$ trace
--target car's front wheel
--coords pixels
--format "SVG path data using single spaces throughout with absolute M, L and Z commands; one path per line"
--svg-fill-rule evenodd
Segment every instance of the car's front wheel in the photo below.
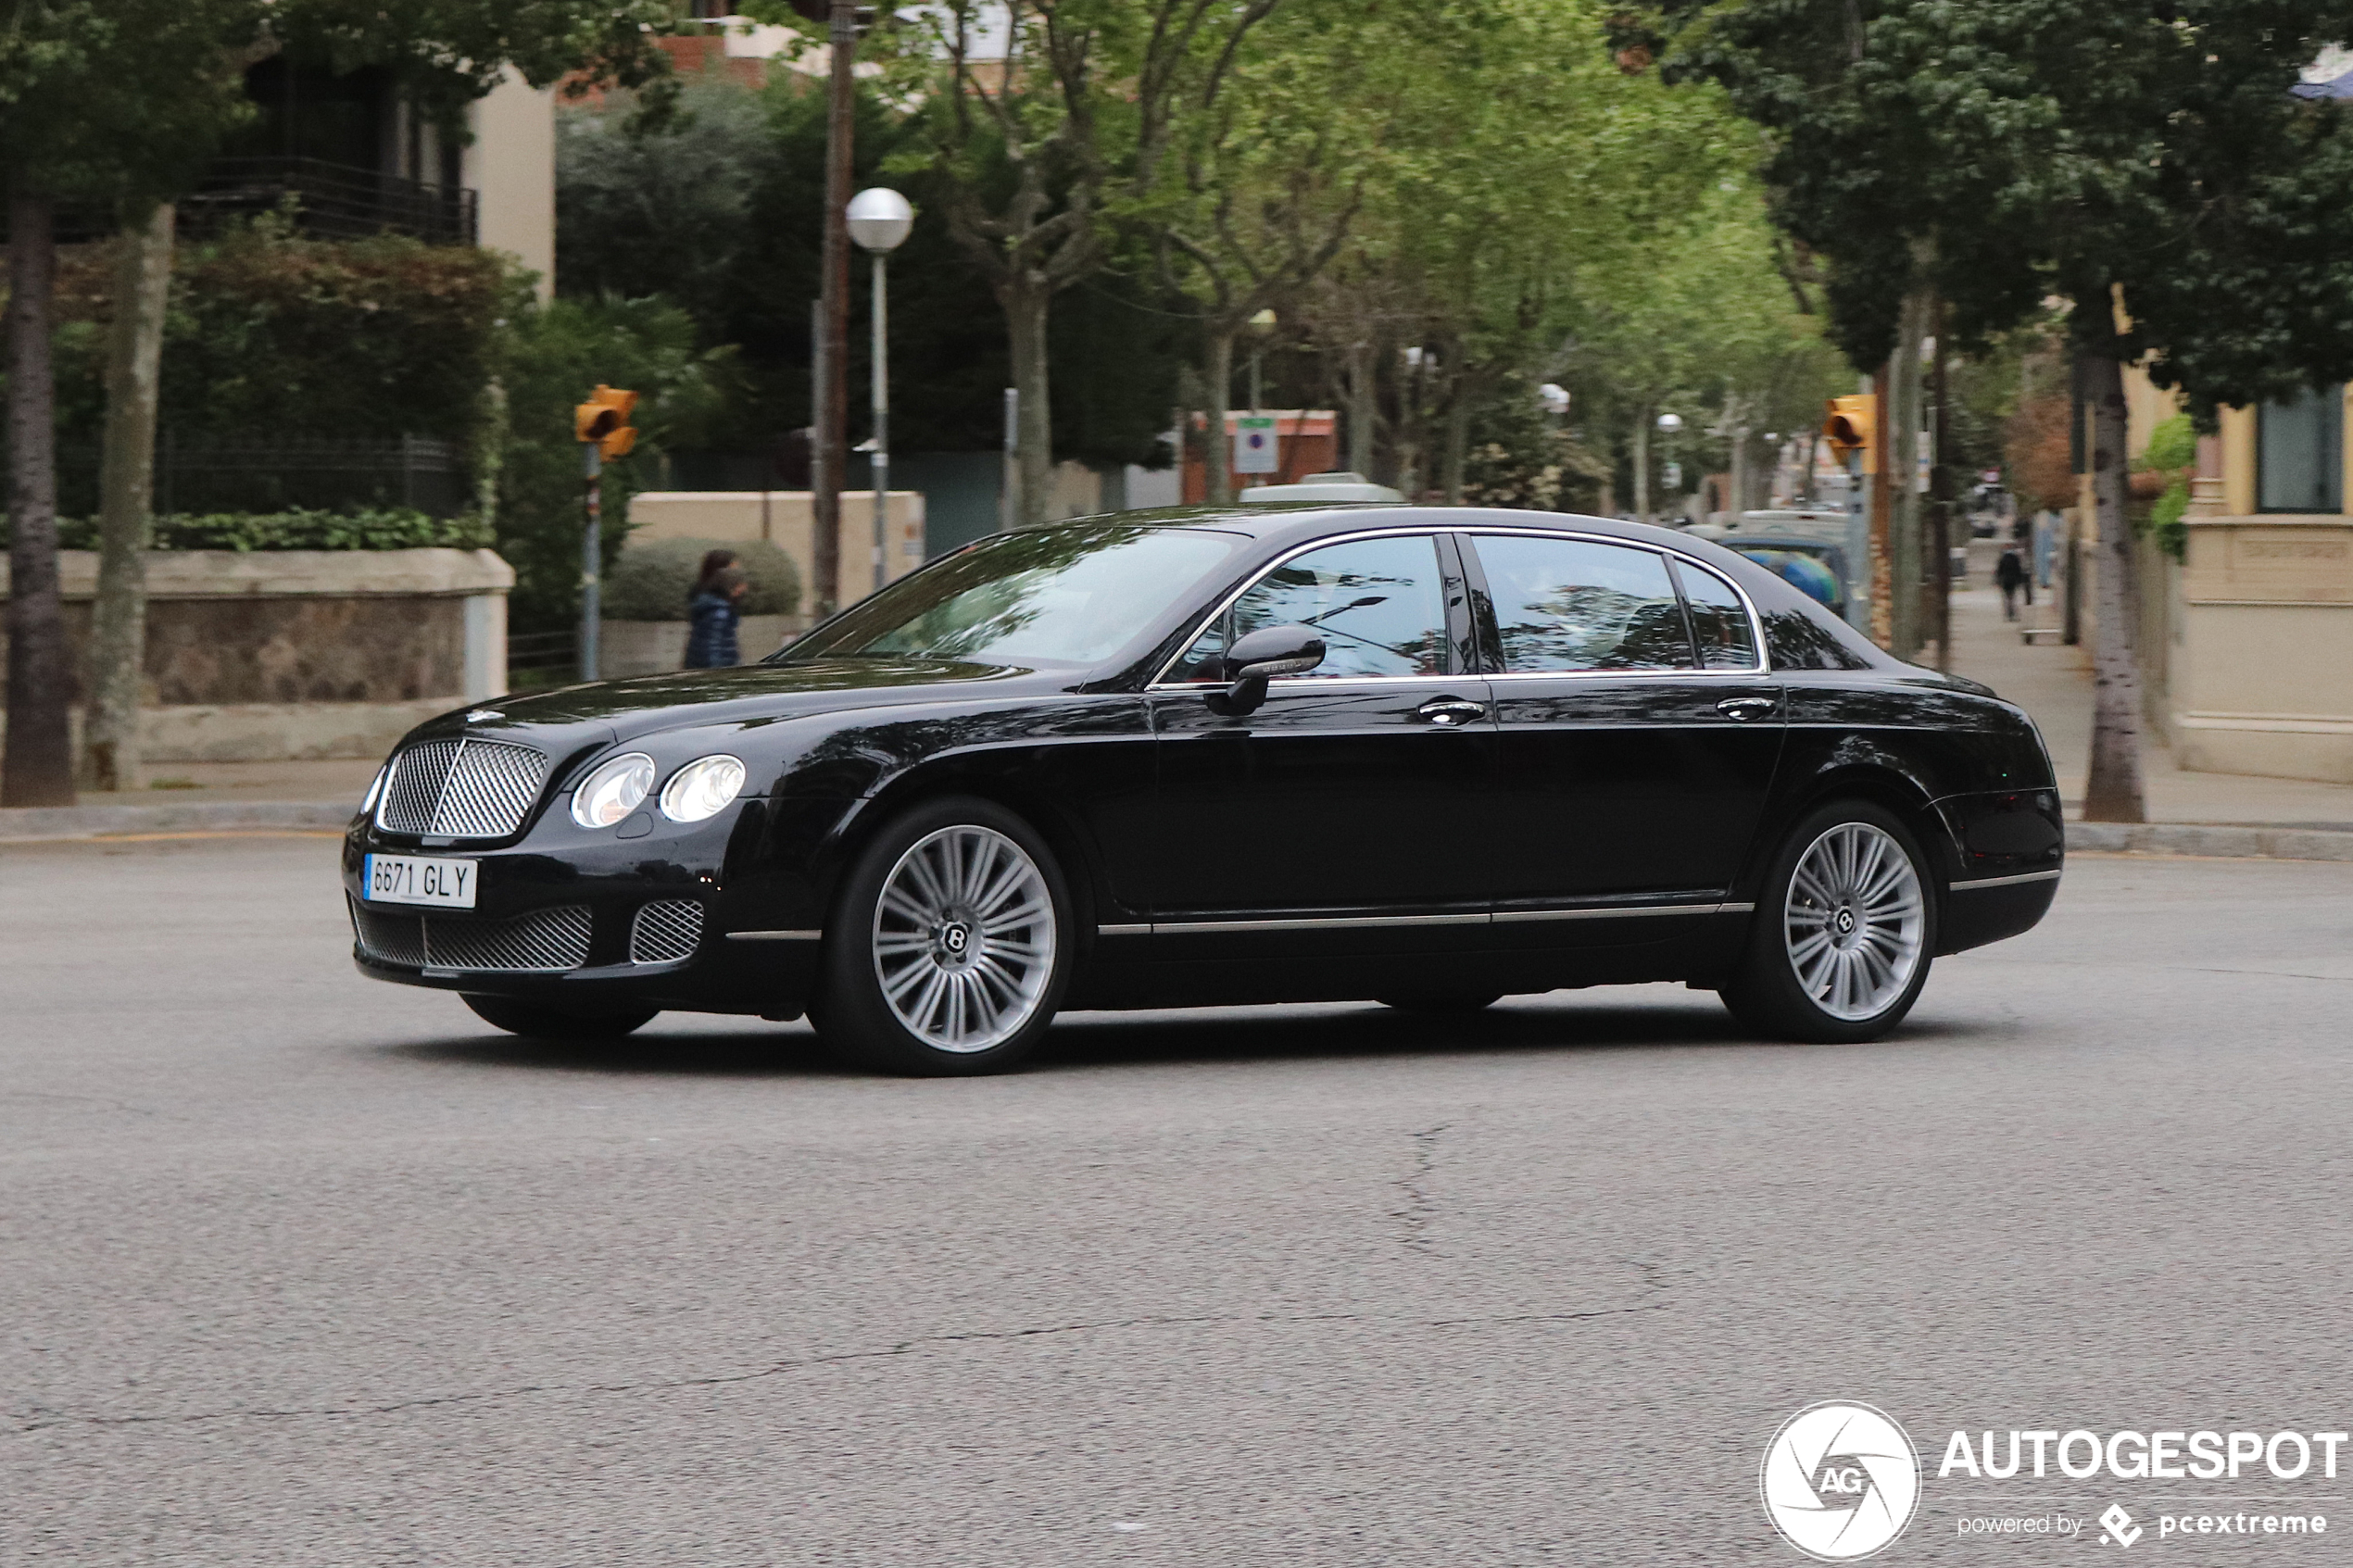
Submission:
M 1019 817 L 984 799 L 958 798 L 928 803 L 895 820 L 866 846 L 847 880 L 835 921 L 826 935 L 822 985 L 811 1017 L 826 1047 L 857 1064 L 923 1075 L 965 1075 L 1006 1071 L 1026 1057 L 1052 1019 L 1064 987 L 1069 964 L 1069 897 L 1049 847 Z
M 656 1017 L 658 1010 L 633 1008 L 611 1009 L 591 1013 L 578 1013 L 501 997 L 467 994 L 460 998 L 478 1017 L 502 1030 L 522 1036 L 560 1040 L 620 1039 Z
M 1760 896 L 1742 971 L 1721 996 L 1737 1019 L 1755 1031 L 1784 1038 L 1828 1043 L 1865 1041 L 1881 1037 L 1896 1026 L 1913 1006 L 1928 976 L 1934 947 L 1936 909 L 1923 858 L 1910 832 L 1894 814 L 1868 801 L 1840 801 L 1818 809 L 1797 826 L 1778 856 Z

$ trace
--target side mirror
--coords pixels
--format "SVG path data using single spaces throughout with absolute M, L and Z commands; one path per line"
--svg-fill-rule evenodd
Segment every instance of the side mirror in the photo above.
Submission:
M 1326 656 L 1326 645 L 1320 633 L 1304 625 L 1288 624 L 1260 629 L 1237 640 L 1226 656 L 1226 675 L 1232 684 L 1227 690 L 1209 693 L 1205 700 L 1213 711 L 1230 716 L 1247 715 L 1264 703 L 1271 677 L 1302 673 L 1319 666 Z

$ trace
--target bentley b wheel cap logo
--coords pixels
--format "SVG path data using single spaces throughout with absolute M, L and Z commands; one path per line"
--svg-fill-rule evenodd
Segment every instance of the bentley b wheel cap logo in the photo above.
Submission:
M 951 954 L 962 955 L 968 945 L 969 935 L 966 927 L 962 922 L 951 922 L 943 929 L 941 936 L 942 945 Z
M 1902 1427 L 1883 1412 L 1866 1404 L 1826 1402 L 1806 1408 L 1783 1424 L 1768 1446 L 1759 1481 L 1765 1508 L 1776 1529 L 1798 1550 L 1820 1562 L 1852 1562 L 1871 1556 L 1898 1537 L 1910 1522 L 1919 1499 L 1920 1478 L 1919 1454 Z

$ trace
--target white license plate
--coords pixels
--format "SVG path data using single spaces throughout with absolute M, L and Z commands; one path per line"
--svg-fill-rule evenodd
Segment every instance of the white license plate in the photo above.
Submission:
M 364 858 L 363 885 L 367 901 L 467 909 L 475 908 L 479 862 L 472 860 L 370 854 Z

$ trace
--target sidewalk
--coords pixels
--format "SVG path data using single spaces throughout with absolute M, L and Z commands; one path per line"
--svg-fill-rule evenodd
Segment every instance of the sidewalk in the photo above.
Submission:
M 2353 859 L 2353 786 L 2302 781 L 2181 771 L 2156 736 L 2144 730 L 2143 769 L 2149 822 L 2170 825 L 2164 832 L 2095 823 L 2069 834 L 2071 847 L 2150 849 L 2171 853 Z M 2090 647 L 2049 642 L 2028 646 L 2020 635 L 2022 626 L 2057 626 L 2061 608 L 2046 592 L 2013 623 L 2002 620 L 2000 598 L 1982 570 L 1973 573 L 1970 586 L 1953 593 L 1954 672 L 1982 682 L 2033 714 L 2050 748 L 2070 822 L 2080 820 L 2091 744 L 2093 695 Z M 2187 823 L 2223 831 L 2202 834 L 2179 830 Z
M 148 789 L 116 793 L 82 792 L 75 807 L 0 809 L 0 843 L 123 834 L 342 829 L 380 766 L 381 759 L 263 763 L 163 763 L 153 767 Z

